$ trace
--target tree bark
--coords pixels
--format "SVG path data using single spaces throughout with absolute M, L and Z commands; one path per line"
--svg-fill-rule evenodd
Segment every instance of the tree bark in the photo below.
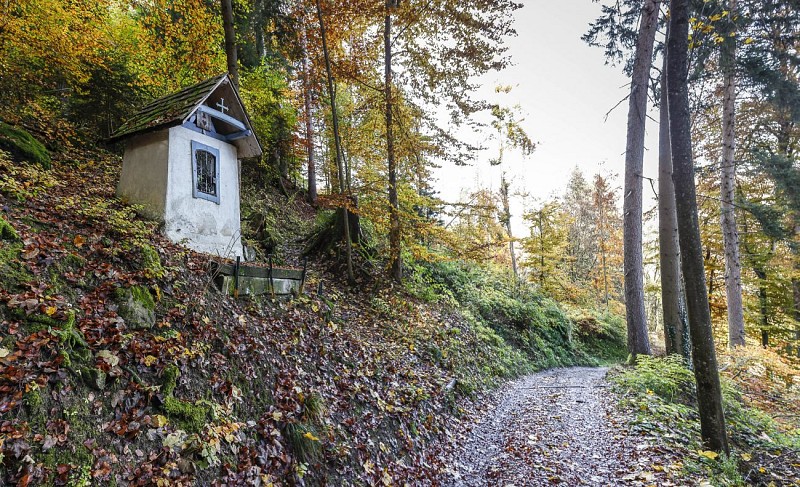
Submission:
M 628 350 L 633 360 L 639 354 L 651 355 L 648 335 L 644 297 L 642 245 L 642 173 L 644 153 L 644 141 L 647 106 L 647 95 L 652 53 L 657 24 L 658 8 L 658 0 L 646 0 L 642 10 L 641 19 L 633 68 L 627 125 L 627 138 L 625 162 L 624 205 L 624 276 L 627 326 L 628 336 L 627 340 Z
M 325 25 L 320 0 L 316 0 L 316 7 L 319 24 L 326 70 L 328 91 L 332 113 L 332 122 L 334 135 L 335 155 L 339 184 L 339 188 L 340 194 L 344 196 L 345 192 L 341 142 L 339 134 L 338 115 L 334 85 L 330 59 L 327 43 L 327 39 Z M 344 239 L 346 250 L 346 260 L 348 279 L 354 281 L 354 276 L 352 258 L 352 245 L 350 233 L 350 228 L 348 212 L 348 208 L 345 206 L 340 209 L 342 213 L 342 220 L 344 229 Z
M 397 173 L 394 144 L 393 125 L 392 70 L 391 26 L 392 28 L 391 9 L 397 6 L 398 0 L 386 0 L 386 12 L 384 25 L 385 69 L 385 113 L 388 173 L 388 196 L 390 207 L 390 229 L 389 234 L 391 269 L 391 276 L 397 283 L 401 281 L 403 272 L 400 242 L 401 231 L 400 226 L 399 204 L 397 188 Z
M 254 29 L 255 43 L 256 54 L 258 63 L 260 65 L 266 53 L 264 39 L 264 0 L 257 0 L 254 4 L 254 21 L 253 25 Z
M 729 452 L 722 402 L 721 388 L 717 367 L 708 297 L 706 292 L 702 251 L 698 220 L 692 149 L 687 79 L 688 75 L 688 29 L 689 23 L 688 0 L 671 0 L 670 35 L 668 42 L 668 63 L 667 67 L 671 141 L 673 157 L 673 178 L 676 191 L 676 205 L 679 227 L 679 239 L 683 274 L 685 278 L 687 305 L 690 324 L 692 355 L 696 382 L 702 441 L 707 449 Z
M 723 99 L 722 132 L 722 158 L 720 174 L 721 182 L 721 225 L 723 240 L 725 263 L 725 276 L 729 342 L 731 348 L 745 345 L 745 336 L 742 297 L 741 266 L 739 248 L 739 235 L 737 230 L 734 207 L 735 167 L 735 151 L 736 147 L 735 126 L 736 83 L 735 72 L 736 46 L 735 37 L 727 35 L 724 40 L 720 56 L 720 63 L 723 73 L 724 92 Z M 735 0 L 729 0 L 727 9 L 731 12 L 730 17 L 734 19 L 737 6 Z M 729 34 L 735 34 L 734 27 Z
M 505 177 L 505 172 L 501 177 L 501 195 L 503 206 L 503 222 L 506 228 L 509 238 L 509 249 L 511 258 L 512 268 L 515 278 L 519 278 L 515 252 L 514 243 L 510 220 L 511 216 L 510 214 L 509 193 L 509 184 Z
M 314 155 L 314 138 L 312 102 L 311 97 L 311 78 L 306 29 L 304 27 L 302 37 L 302 46 L 303 50 L 302 65 L 303 88 L 305 116 L 305 129 L 307 157 L 307 169 L 308 179 L 307 196 L 308 202 L 314 205 L 317 201 L 316 167 Z
M 232 4 L 232 0 L 221 0 L 221 5 L 225 42 L 225 48 L 227 63 L 227 69 L 232 79 L 234 86 L 238 91 L 239 85 L 236 39 Z
M 666 77 L 667 59 L 664 55 L 661 84 L 659 140 L 659 169 L 658 192 L 660 268 L 662 307 L 666 349 L 666 354 L 679 354 L 689 359 L 688 331 L 683 320 L 681 283 L 680 258 L 677 216 L 675 206 L 675 189 L 672 178 L 673 168 L 669 124 L 669 113 L 667 95 L 667 81 Z

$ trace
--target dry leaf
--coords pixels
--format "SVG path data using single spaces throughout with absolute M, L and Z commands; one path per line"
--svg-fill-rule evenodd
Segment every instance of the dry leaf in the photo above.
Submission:
M 697 452 L 699 456 L 705 457 L 711 460 L 714 460 L 720 455 L 716 452 L 712 451 L 698 450 Z

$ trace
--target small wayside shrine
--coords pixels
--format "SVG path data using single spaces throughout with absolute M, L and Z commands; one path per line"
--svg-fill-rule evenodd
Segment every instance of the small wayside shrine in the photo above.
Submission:
M 243 255 L 240 224 L 240 158 L 260 157 L 262 151 L 239 95 L 227 73 L 204 81 L 152 102 L 131 117 L 112 136 L 110 142 L 125 140 L 123 166 L 116 194 L 130 203 L 142 205 L 144 215 L 163 222 L 166 235 L 169 239 L 197 251 L 226 258 L 235 258 Z
M 142 206 L 144 216 L 163 222 L 166 236 L 173 241 L 196 251 L 220 257 L 212 266 L 210 271 L 219 289 L 230 294 L 288 294 L 301 291 L 305 278 L 305 270 L 274 267 L 271 258 L 268 264 L 240 263 L 243 253 L 240 222 L 240 158 L 261 157 L 262 150 L 238 93 L 227 74 L 222 74 L 154 101 L 144 107 L 123 124 L 110 138 L 110 142 L 125 141 L 123 164 L 117 194 L 128 202 Z

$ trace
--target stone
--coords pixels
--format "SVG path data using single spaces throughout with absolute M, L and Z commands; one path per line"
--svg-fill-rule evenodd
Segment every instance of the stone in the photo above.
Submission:
M 115 294 L 119 305 L 118 314 L 125 322 L 128 327 L 132 329 L 149 329 L 153 327 L 156 321 L 154 309 L 155 304 L 149 290 L 142 286 L 134 286 L 129 288 L 119 288 Z
M 84 367 L 80 369 L 80 374 L 83 381 L 87 386 L 98 391 L 102 391 L 105 387 L 106 383 L 106 373 L 97 368 L 92 368 Z

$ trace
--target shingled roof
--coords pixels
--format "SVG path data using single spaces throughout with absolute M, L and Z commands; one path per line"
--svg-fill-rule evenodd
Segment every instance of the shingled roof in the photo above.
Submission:
M 227 72 L 183 89 L 177 92 L 155 100 L 145 106 L 122 124 L 112 135 L 108 140 L 113 143 L 135 135 L 164 129 L 179 125 L 189 120 L 191 116 L 219 87 L 227 82 L 239 103 L 245 123 L 248 129 L 252 129 L 252 125 L 245 111 L 242 103 L 227 74 Z M 252 134 L 255 144 L 250 144 L 245 157 L 261 154 L 261 145 Z M 241 145 L 239 140 L 234 145 Z M 242 151 L 244 147 L 240 147 L 240 156 Z
M 228 74 L 222 74 L 188 87 L 167 96 L 155 100 L 145 106 L 122 124 L 112 135 L 110 141 L 114 142 L 137 133 L 152 131 L 180 124 L 191 115 L 195 108 L 201 104 Z

